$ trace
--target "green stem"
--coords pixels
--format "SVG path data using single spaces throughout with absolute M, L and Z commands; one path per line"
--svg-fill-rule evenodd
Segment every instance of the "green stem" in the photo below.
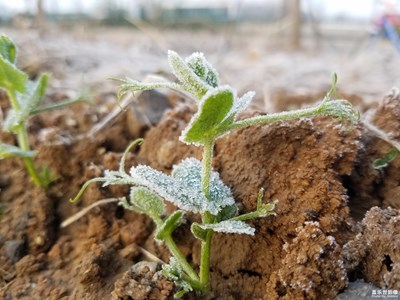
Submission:
M 196 273 L 188 262 L 175 243 L 170 235 L 169 235 L 165 237 L 164 241 L 170 251 L 177 260 L 182 267 L 183 269 L 189 276 L 193 281 L 199 281 L 199 278 Z
M 211 230 L 207 230 L 206 238 L 201 244 L 201 251 L 200 274 L 200 282 L 202 287 L 202 291 L 205 292 L 209 290 L 210 259 L 211 241 L 212 241 L 213 231 Z M 210 199 L 210 180 L 212 165 L 212 160 L 214 144 L 214 140 L 210 140 L 204 144 L 202 164 L 202 188 L 205 195 L 207 199 Z M 207 211 L 202 217 L 203 224 L 212 223 L 213 221 L 212 215 Z
M 24 120 L 22 121 L 15 130 L 17 137 L 18 145 L 22 151 L 30 151 L 29 142 Z M 33 161 L 30 157 L 24 157 L 23 160 L 27 170 L 36 186 L 42 186 L 43 184 L 38 172 L 35 167 Z M 20 108 L 14 91 L 8 91 L 10 102 L 15 112 L 18 112 Z
M 34 165 L 33 160 L 29 157 L 24 157 L 23 160 L 27 170 L 33 181 L 36 186 L 43 186 L 43 183 L 37 170 L 35 166 Z M 18 144 L 22 151 L 30 151 L 29 143 L 27 134 L 24 121 L 18 127 L 16 130 L 17 136 Z
M 15 111 L 16 112 L 18 112 L 20 108 L 19 106 L 15 92 L 12 90 L 7 90 L 7 91 L 11 105 Z
M 211 168 L 214 144 L 214 140 L 213 140 L 206 142 L 204 145 L 202 161 L 202 189 L 205 196 L 208 200 L 210 197 L 210 184 Z
M 209 289 L 210 263 L 210 259 L 211 243 L 213 235 L 213 231 L 211 230 L 207 230 L 207 234 L 205 240 L 202 242 L 201 247 L 201 254 L 200 275 L 200 281 L 202 288 L 202 292 L 207 292 Z
M 323 103 L 310 108 L 301 109 L 292 111 L 288 111 L 270 114 L 259 116 L 254 117 L 238 121 L 231 125 L 229 129 L 237 129 L 253 125 L 267 123 L 275 121 L 287 120 L 314 116 L 320 114 L 323 109 Z

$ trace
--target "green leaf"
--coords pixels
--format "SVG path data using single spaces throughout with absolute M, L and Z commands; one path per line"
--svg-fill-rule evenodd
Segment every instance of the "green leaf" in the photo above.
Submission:
M 238 214 L 238 208 L 236 204 L 234 204 L 232 205 L 226 206 L 218 213 L 217 218 L 217 222 L 219 222 L 233 218 L 237 216 Z
M 157 229 L 156 235 L 156 239 L 160 240 L 164 240 L 166 236 L 170 236 L 173 231 L 178 227 L 180 223 L 180 219 L 183 214 L 183 211 L 179 210 L 178 210 L 174 212 L 164 220 L 163 224 Z
M 158 217 L 164 214 L 165 209 L 165 205 L 162 199 L 154 193 L 143 187 L 132 187 L 130 194 L 130 200 L 133 205 L 133 209 L 138 212 L 146 214 L 153 217 Z
M 207 233 L 208 232 L 204 229 L 200 227 L 198 223 L 192 223 L 191 227 L 191 231 L 194 237 L 202 241 L 205 241 Z
M 382 169 L 388 166 L 389 163 L 396 159 L 400 152 L 397 149 L 393 148 L 385 154 L 383 158 L 377 159 L 373 162 L 373 167 L 376 169 Z
M 18 147 L 11 145 L 0 143 L 0 159 L 6 158 L 9 157 L 32 157 L 36 154 L 35 153 L 34 151 L 24 151 L 22 150 Z
M 205 95 L 201 101 L 199 110 L 192 118 L 189 124 L 182 133 L 181 140 L 187 143 L 199 144 L 203 144 L 207 141 L 216 137 L 218 133 L 218 126 L 225 118 L 230 111 L 233 105 L 235 97 L 234 93 L 230 87 L 226 86 L 212 90 Z
M 19 106 L 19 111 L 10 110 L 4 123 L 4 128 L 7 130 L 13 130 L 23 121 L 40 105 L 44 98 L 47 86 L 48 78 L 48 74 L 42 74 L 37 81 L 29 81 L 27 85 L 27 91 L 23 94 L 17 94 L 17 99 Z
M 4 35 L 0 35 L 0 55 L 5 59 L 14 64 L 16 59 L 16 48 L 12 40 L 6 36 Z
M 20 70 L 12 63 L 6 58 L 0 55 L 0 86 L 8 91 L 8 93 L 13 93 L 18 92 L 23 93 L 26 87 L 25 86 L 28 79 L 27 74 Z

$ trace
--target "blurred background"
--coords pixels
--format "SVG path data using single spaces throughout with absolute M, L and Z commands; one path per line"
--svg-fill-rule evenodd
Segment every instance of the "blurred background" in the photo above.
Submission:
M 0 0 L 0 31 L 10 36 L 19 46 L 19 64 L 33 75 L 46 71 L 52 74 L 52 89 L 80 90 L 84 86 L 98 95 L 115 95 L 116 90 L 115 83 L 106 79 L 110 77 L 128 77 L 140 80 L 150 73 L 170 77 L 166 57 L 167 49 L 173 49 L 184 57 L 195 51 L 204 52 L 207 58 L 219 71 L 223 83 L 230 84 L 241 93 L 251 90 L 257 91 L 257 102 L 264 110 L 278 110 L 281 98 L 292 99 L 294 108 L 298 99 L 319 99 L 329 87 L 334 71 L 338 74 L 340 91 L 349 97 L 370 102 L 377 101 L 394 86 L 399 86 L 400 64 L 400 2 L 395 0 L 184 0 L 68 0 Z

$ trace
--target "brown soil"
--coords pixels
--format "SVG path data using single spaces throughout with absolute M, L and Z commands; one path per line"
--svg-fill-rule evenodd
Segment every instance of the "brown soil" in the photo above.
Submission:
M 265 187 L 264 203 L 277 200 L 277 216 L 251 221 L 257 232 L 255 236 L 217 234 L 213 241 L 211 278 L 212 292 L 204 299 L 332 299 L 345 288 L 349 280 L 362 278 L 379 286 L 399 289 L 400 258 L 398 241 L 399 229 L 398 195 L 399 159 L 382 171 L 373 170 L 371 161 L 384 155 L 391 147 L 370 133 L 361 125 L 348 129 L 328 118 L 314 118 L 246 128 L 221 139 L 216 144 L 214 166 L 226 184 L 230 186 L 243 212 L 254 210 L 259 189 Z M 112 204 L 95 208 L 87 215 L 66 228 L 60 229 L 60 222 L 99 199 L 127 195 L 127 187 L 102 188 L 95 184 L 90 187 L 78 204 L 72 205 L 67 200 L 76 194 L 84 181 L 102 175 L 103 169 L 116 169 L 123 150 L 138 133 L 146 132 L 145 141 L 139 152 L 128 155 L 127 167 L 143 162 L 168 173 L 174 164 L 189 156 L 199 157 L 201 149 L 186 146 L 177 139 L 193 112 L 191 106 L 171 98 L 168 106 L 174 105 L 175 109 L 167 111 L 161 120 L 151 119 L 156 126 L 147 131 L 147 125 L 131 125 L 137 118 L 131 110 L 118 118 L 115 124 L 90 138 L 83 135 L 113 107 L 113 103 L 101 102 L 95 107 L 79 106 L 34 118 L 30 124 L 31 143 L 38 152 L 36 163 L 48 166 L 57 179 L 46 193 L 34 187 L 27 176 L 19 159 L 8 159 L 0 162 L 0 196 L 3 213 L 0 224 L 0 299 L 169 299 L 174 293 L 172 283 L 159 276 L 159 264 L 142 262 L 150 258 L 144 248 L 163 261 L 168 261 L 169 254 L 165 247 L 154 242 L 152 235 L 154 227 L 150 219 Z M 392 138 L 397 139 L 400 131 L 400 103 L 397 93 L 384 99 L 373 115 L 372 122 L 383 129 L 393 131 Z M 176 230 L 177 244 L 195 267 L 199 265 L 199 243 L 191 236 L 187 225 Z M 13 142 L 13 136 L 2 134 L 2 141 Z M 187 296 L 198 300 L 198 294 Z M 8 109 L 2 100 L 2 110 Z

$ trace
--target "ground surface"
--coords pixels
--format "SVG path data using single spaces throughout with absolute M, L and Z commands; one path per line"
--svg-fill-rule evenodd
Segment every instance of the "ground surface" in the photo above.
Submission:
M 95 105 L 80 104 L 70 108 L 33 117 L 29 123 L 31 144 L 38 152 L 36 163 L 48 166 L 58 178 L 46 193 L 33 187 L 19 159 L 11 159 L 0 161 L 0 202 L 3 212 L 0 225 L 0 299 L 168 299 L 173 293 L 173 285 L 155 273 L 160 265 L 143 261 L 155 259 L 147 251 L 164 261 L 168 261 L 168 251 L 152 240 L 152 221 L 141 215 L 123 210 L 114 203 L 99 207 L 68 227 L 60 228 L 60 222 L 97 200 L 125 195 L 127 187 L 102 188 L 92 185 L 77 206 L 67 202 L 86 180 L 102 175 L 103 169 L 116 169 L 122 152 L 132 139 L 145 135 L 145 142 L 139 151 L 128 156 L 127 166 L 143 163 L 169 173 L 173 164 L 188 156 L 200 157 L 200 150 L 180 143 L 177 138 L 193 113 L 190 102 L 175 94 L 146 93 L 111 125 L 94 132 L 91 128 L 115 109 L 116 85 L 104 78 L 126 76 L 141 79 L 148 73 L 167 74 L 166 49 L 173 49 L 185 55 L 195 50 L 203 50 L 220 72 L 222 79 L 242 92 L 252 88 L 258 92 L 257 104 L 246 114 L 256 114 L 297 107 L 320 97 L 329 85 L 330 74 L 335 71 L 339 74 L 341 91 L 363 112 L 368 111 L 369 121 L 387 132 L 392 140 L 400 137 L 400 98 L 397 90 L 384 97 L 398 79 L 399 54 L 385 42 L 377 41 L 367 47 L 361 34 L 352 39 L 324 40 L 320 48 L 316 48 L 312 39 L 306 40 L 302 52 L 285 51 L 283 39 L 259 28 L 229 28 L 222 32 L 206 30 L 196 32 L 146 29 L 150 36 L 139 31 L 74 29 L 51 32 L 39 39 L 32 31 L 4 30 L 21 46 L 20 63 L 33 74 L 44 71 L 53 72 L 53 78 L 47 101 L 77 96 L 87 87 Z M 400 235 L 399 159 L 380 171 L 372 168 L 372 162 L 386 153 L 392 147 L 375 135 L 362 123 L 345 131 L 337 121 L 325 117 L 246 128 L 220 140 L 216 144 L 214 167 L 232 190 L 243 211 L 255 209 L 258 188 L 265 187 L 264 201 L 278 200 L 277 216 L 251 222 L 257 229 L 256 236 L 216 235 L 213 242 L 211 299 L 331 299 L 344 290 L 349 281 L 362 279 L 380 288 L 400 290 Z M 183 226 L 176 231 L 177 243 L 196 267 L 199 261 L 198 243 L 190 236 L 188 227 Z M 13 136 L 2 133 L 1 141 L 15 143 Z M 3 113 L 7 113 L 8 105 L 3 94 L 0 103 Z

